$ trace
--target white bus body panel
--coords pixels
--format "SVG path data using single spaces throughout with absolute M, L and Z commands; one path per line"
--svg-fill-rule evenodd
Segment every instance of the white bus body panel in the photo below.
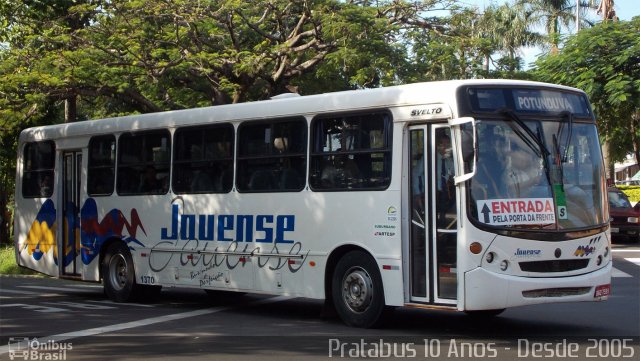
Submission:
M 16 176 L 15 193 L 16 211 L 14 215 L 14 244 L 16 251 L 16 263 L 20 266 L 32 269 L 51 276 L 57 277 L 59 273 L 57 264 L 58 260 L 57 238 L 59 219 L 58 221 L 57 202 L 52 201 L 59 197 L 58 187 L 54 187 L 51 198 L 22 198 L 22 177 Z M 16 171 L 19 176 L 22 170 L 22 151 L 25 145 L 20 143 Z M 56 170 L 60 165 L 57 156 L 56 158 Z M 56 171 L 54 175 L 56 179 L 61 175 Z
M 606 232 L 597 235 L 568 241 L 556 242 L 535 241 L 499 236 L 487 247 L 483 248 L 478 267 L 466 270 L 460 277 L 464 277 L 464 303 L 459 303 L 459 309 L 469 310 L 498 309 L 526 305 L 557 302 L 592 301 L 606 298 L 594 296 L 595 286 L 610 285 L 612 264 L 611 246 Z M 523 271 L 522 268 L 525 263 L 577 262 L 585 262 L 586 267 L 558 272 L 537 272 L 529 270 Z M 495 255 L 491 263 L 487 263 L 486 256 L 491 251 Z M 538 295 L 523 296 L 524 291 L 532 292 L 539 291 Z M 503 271 L 500 266 L 503 261 L 508 262 L 508 268 Z M 571 294 L 579 288 L 583 289 L 581 294 Z M 554 296 L 544 296 L 545 289 Z M 600 256 L 601 264 L 596 263 Z
M 15 245 L 16 253 L 16 261 L 19 266 L 26 267 L 51 276 L 57 277 L 59 274 L 57 262 L 58 253 L 56 240 L 58 223 L 56 219 L 56 207 L 53 201 L 49 199 L 33 198 L 35 199 L 26 199 L 16 200 L 16 206 L 24 210 L 15 214 L 14 219 Z
M 136 268 L 136 279 L 139 283 L 172 286 L 187 286 L 212 289 L 232 289 L 320 298 L 325 298 L 325 268 L 329 254 L 340 246 L 353 245 L 364 249 L 376 258 L 383 281 L 386 304 L 397 306 L 407 303 L 405 290 L 409 282 L 403 277 L 404 267 L 402 252 L 404 239 L 402 223 L 407 221 L 404 214 L 402 187 L 407 184 L 403 156 L 403 131 L 409 122 L 443 121 L 455 116 L 457 87 L 464 85 L 540 86 L 534 82 L 481 80 L 438 82 L 265 101 L 123 117 L 27 129 L 20 135 L 20 144 L 47 139 L 56 141 L 56 186 L 51 199 L 22 199 L 20 181 L 16 184 L 15 240 L 18 264 L 57 277 L 59 271 L 54 259 L 56 231 L 52 240 L 42 236 L 42 222 L 38 222 L 39 236 L 28 241 L 43 205 L 49 201 L 55 210 L 61 195 L 60 154 L 63 149 L 86 149 L 91 136 L 152 129 L 172 129 L 183 126 L 230 122 L 237 126 L 241 121 L 305 115 L 309 121 L 318 114 L 389 109 L 394 121 L 392 174 L 390 187 L 384 191 L 314 192 L 306 188 L 302 192 L 280 193 L 239 193 L 234 190 L 226 194 L 142 196 L 112 196 L 85 198 L 87 183 L 83 181 L 82 208 L 94 201 L 96 227 L 109 227 L 108 214 L 122 217 L 121 237 L 138 241 L 129 243 Z M 484 255 L 469 255 L 468 244 L 478 236 L 485 249 L 496 239 L 494 234 L 463 229 L 458 242 L 459 265 L 458 278 L 458 309 L 486 307 L 482 302 L 470 304 L 464 300 L 483 296 L 465 285 L 476 284 L 474 277 L 487 277 L 493 273 L 479 269 Z M 186 215 L 185 222 L 195 222 L 195 233 L 199 233 L 199 219 L 213 215 L 215 219 L 215 241 L 172 239 L 165 236 L 172 233 L 172 206 L 179 203 L 179 217 Z M 234 242 L 218 240 L 217 228 L 220 215 L 237 217 L 244 215 L 254 217 L 252 241 Z M 286 230 L 284 239 L 292 243 L 256 242 L 266 234 L 256 228 L 255 219 L 261 215 L 295 217 L 295 230 Z M 99 281 L 99 249 L 82 248 L 85 257 L 79 263 L 83 280 Z M 463 184 L 458 189 L 460 227 L 473 227 L 460 210 L 466 209 Z M 46 250 L 38 261 L 32 255 L 37 241 Z M 20 178 L 22 162 L 19 154 L 16 180 Z M 238 231 L 234 228 L 226 232 L 230 239 Z M 81 223 L 88 221 L 87 214 L 80 213 Z M 573 88 L 553 86 L 559 89 L 577 91 Z M 56 214 L 57 224 L 61 222 L 61 214 Z M 229 251 L 248 255 L 228 255 Z M 84 152 L 84 170 L 88 158 Z
M 483 268 L 478 268 L 465 274 L 467 304 L 463 309 L 470 310 L 502 309 L 511 307 L 547 303 L 591 301 L 598 300 L 598 297 L 594 297 L 595 287 L 590 285 L 605 285 L 610 284 L 611 278 L 612 262 L 608 262 L 604 267 L 596 271 L 574 277 L 538 278 L 528 278 L 495 273 Z M 590 287 L 588 291 L 578 295 L 567 295 L 551 297 L 543 297 L 527 298 L 522 295 L 524 291 L 581 287 Z M 491 285 L 500 285 L 495 288 Z

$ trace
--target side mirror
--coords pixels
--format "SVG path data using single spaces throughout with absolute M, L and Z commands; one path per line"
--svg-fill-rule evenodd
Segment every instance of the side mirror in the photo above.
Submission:
M 471 117 L 465 117 L 461 118 L 451 119 L 447 122 L 451 128 L 453 145 L 459 150 L 458 155 L 458 170 L 454 179 L 456 185 L 466 181 L 474 176 L 476 172 L 477 160 L 477 134 L 475 124 L 475 119 Z
M 474 162 L 475 152 L 475 127 L 470 126 L 468 123 L 461 126 L 461 147 L 462 157 L 465 164 Z
M 633 208 L 636 212 L 640 212 L 640 202 L 637 202 Z

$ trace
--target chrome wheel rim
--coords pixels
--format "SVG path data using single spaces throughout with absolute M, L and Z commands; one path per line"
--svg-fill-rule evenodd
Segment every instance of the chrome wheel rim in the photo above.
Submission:
M 363 312 L 371 305 L 373 298 L 373 282 L 369 274 L 363 268 L 357 267 L 352 267 L 345 275 L 342 282 L 342 297 L 346 305 L 353 311 L 359 313 Z
M 112 256 L 109 263 L 109 276 L 110 282 L 114 289 L 118 291 L 122 290 L 125 286 L 127 282 L 128 277 L 127 262 L 125 258 L 122 254 L 117 254 Z

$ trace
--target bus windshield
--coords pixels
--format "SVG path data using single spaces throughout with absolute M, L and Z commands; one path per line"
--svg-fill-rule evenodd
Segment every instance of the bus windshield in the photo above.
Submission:
M 554 121 L 527 118 L 521 121 L 515 114 L 505 114 L 502 120 L 481 119 L 477 122 L 478 140 L 477 174 L 470 180 L 470 198 L 471 218 L 482 224 L 494 227 L 522 229 L 577 230 L 602 225 L 605 221 L 601 155 L 595 123 L 574 123 L 571 114 L 563 113 Z

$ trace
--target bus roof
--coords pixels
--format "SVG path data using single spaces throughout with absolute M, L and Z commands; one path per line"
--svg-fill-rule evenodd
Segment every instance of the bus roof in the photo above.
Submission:
M 108 133 L 115 133 L 139 130 L 220 122 L 226 122 L 318 114 L 329 112 L 353 111 L 374 108 L 420 104 L 444 103 L 454 105 L 457 87 L 470 85 L 509 86 L 531 86 L 555 88 L 567 91 L 582 92 L 578 89 L 552 84 L 529 81 L 488 79 L 490 80 L 457 80 L 417 83 L 372 89 L 354 90 L 303 96 L 283 97 L 267 100 L 180 110 L 133 115 L 29 128 L 21 131 L 20 142 L 94 135 Z

